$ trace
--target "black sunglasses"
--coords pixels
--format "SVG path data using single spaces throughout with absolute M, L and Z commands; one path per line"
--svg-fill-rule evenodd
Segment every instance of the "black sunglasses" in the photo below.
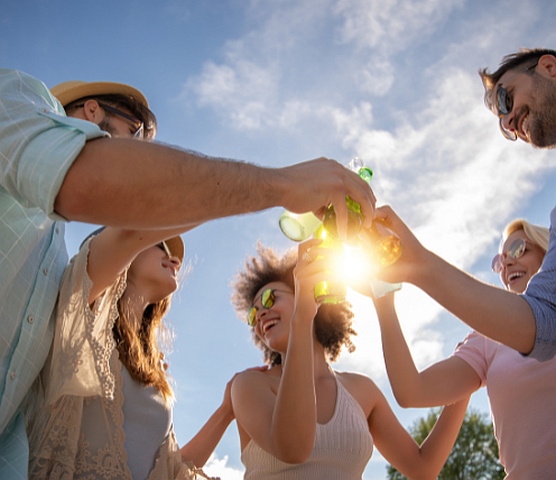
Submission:
M 97 102 L 101 108 L 111 113 L 119 116 L 131 122 L 136 130 L 132 133 L 134 138 L 142 138 L 143 135 L 144 123 L 135 117 L 128 114 L 116 108 L 101 102 Z
M 133 126 L 135 129 L 132 133 L 133 138 L 143 138 L 144 123 L 140 120 L 135 117 L 124 112 L 116 108 L 106 104 L 102 102 L 97 101 L 98 105 L 106 111 L 132 122 Z M 80 108 L 84 106 L 84 104 L 73 105 L 72 109 L 73 108 Z
M 506 130 L 503 125 L 503 116 L 509 114 L 513 108 L 513 97 L 511 93 L 499 83 L 497 87 L 496 96 L 496 106 L 499 118 L 499 123 L 500 129 L 505 138 L 512 141 L 516 141 L 518 136 L 516 131 Z M 527 72 L 535 68 L 538 64 L 538 62 L 528 67 L 523 71 L 517 72 L 505 81 L 511 80 L 515 76 L 521 73 Z

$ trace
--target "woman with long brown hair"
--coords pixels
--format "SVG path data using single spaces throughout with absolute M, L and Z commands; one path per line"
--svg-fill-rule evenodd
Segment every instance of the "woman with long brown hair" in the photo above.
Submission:
M 174 435 L 172 417 L 173 394 L 163 353 L 163 318 L 170 306 L 170 300 L 178 285 L 178 273 L 184 258 L 184 244 L 177 232 L 135 231 L 106 227 L 87 238 L 65 272 L 60 294 L 54 344 L 42 376 L 45 392 L 45 406 L 35 409 L 38 413 L 30 424 L 30 478 L 161 479 L 194 479 L 200 471 L 192 464 L 203 465 L 233 418 L 229 395 L 195 439 L 194 448 L 183 447 L 181 454 Z

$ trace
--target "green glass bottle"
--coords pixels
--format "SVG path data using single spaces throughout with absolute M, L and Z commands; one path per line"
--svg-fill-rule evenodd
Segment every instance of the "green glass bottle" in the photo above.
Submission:
M 317 301 L 321 304 L 338 304 L 345 301 L 347 292 L 345 283 L 339 280 L 322 281 L 316 284 L 314 294 Z M 343 248 L 342 242 L 328 234 L 324 228 L 321 225 L 315 232 L 314 237 L 322 240 L 322 242 L 319 246 L 319 248 L 331 249 L 331 254 L 335 249 L 337 254 L 338 250 Z

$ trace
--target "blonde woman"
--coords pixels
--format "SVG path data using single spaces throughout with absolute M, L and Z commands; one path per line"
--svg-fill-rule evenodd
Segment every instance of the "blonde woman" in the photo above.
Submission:
M 552 420 L 556 415 L 556 358 L 541 363 L 510 348 L 472 331 L 451 357 L 434 364 L 419 372 L 416 368 L 405 340 L 394 308 L 393 295 L 375 300 L 382 335 L 383 349 L 389 377 L 395 396 L 402 407 L 428 407 L 446 404 L 465 398 L 481 387 L 486 386 L 494 424 L 495 434 L 499 443 L 500 459 L 507 472 L 507 479 L 552 479 L 556 470 L 556 426 Z M 546 228 L 531 224 L 521 219 L 515 219 L 504 228 L 500 251 L 493 259 L 492 268 L 497 273 L 506 289 L 517 294 L 524 292 L 530 279 L 539 269 L 548 247 L 549 232 Z

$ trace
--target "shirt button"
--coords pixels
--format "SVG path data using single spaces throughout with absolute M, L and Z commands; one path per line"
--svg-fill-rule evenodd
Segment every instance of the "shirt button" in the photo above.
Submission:
M 10 378 L 13 380 L 17 379 L 16 378 L 16 372 L 14 371 L 13 370 L 10 374 Z
M 34 321 L 34 317 L 33 315 L 29 315 L 28 317 L 28 321 L 31 325 Z
M 43 270 L 43 274 L 46 275 L 48 274 L 48 268 L 45 267 Z

